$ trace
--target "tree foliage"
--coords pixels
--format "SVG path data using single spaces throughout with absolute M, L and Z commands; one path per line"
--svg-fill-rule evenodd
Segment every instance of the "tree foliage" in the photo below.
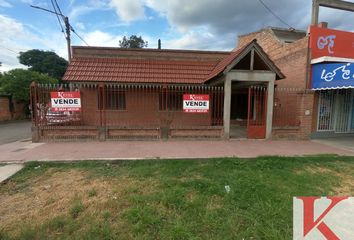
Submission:
M 30 84 L 34 81 L 38 83 L 51 83 L 53 84 L 58 83 L 58 80 L 48 76 L 47 75 L 32 71 L 23 69 L 13 69 L 3 74 L 3 75 L 0 79 L 0 88 L 5 92 L 11 94 L 16 101 L 21 102 L 28 103 L 30 98 L 29 94 Z
M 29 70 L 34 71 L 41 73 L 48 74 L 48 76 L 61 80 L 66 70 L 68 63 L 65 59 L 57 55 L 55 52 L 38 50 L 34 49 L 24 52 L 20 52 L 19 60 L 21 64 L 29 66 Z
M 148 42 L 144 40 L 141 36 L 131 35 L 128 39 L 125 35 L 122 40 L 119 40 L 119 46 L 122 48 L 143 48 L 148 46 Z

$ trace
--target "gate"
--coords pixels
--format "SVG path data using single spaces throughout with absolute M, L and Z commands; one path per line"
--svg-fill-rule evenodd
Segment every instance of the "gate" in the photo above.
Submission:
M 248 90 L 248 104 L 247 127 L 247 138 L 256 139 L 262 139 L 266 137 L 266 118 L 267 110 L 266 106 L 267 102 L 267 88 L 262 86 L 251 86 Z

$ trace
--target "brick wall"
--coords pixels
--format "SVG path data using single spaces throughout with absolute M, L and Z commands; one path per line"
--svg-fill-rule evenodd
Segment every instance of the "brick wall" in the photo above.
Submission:
M 309 91 L 301 94 L 300 99 L 296 107 L 297 108 L 298 116 L 300 122 L 300 126 L 273 128 L 272 135 L 273 139 L 283 138 L 304 139 L 308 139 L 313 129 L 314 116 L 316 116 L 316 110 L 314 109 L 315 93 Z
M 279 87 L 300 88 L 306 88 L 307 63 L 308 41 L 307 37 L 303 38 L 291 43 L 287 43 L 283 42 L 277 38 L 274 34 L 271 29 L 267 28 L 260 31 L 256 32 L 246 35 L 240 37 L 237 48 L 240 48 L 254 39 L 257 39 L 257 43 L 260 45 L 270 58 L 279 68 L 286 77 L 287 78 L 277 81 L 276 83 Z
M 159 109 L 159 92 L 157 91 L 146 92 L 137 90 L 130 90 L 125 92 L 126 106 L 126 110 L 109 110 L 101 111 L 98 109 L 97 98 L 97 89 L 81 89 L 82 109 L 82 120 L 84 125 L 91 125 L 99 126 L 102 119 L 106 126 L 158 126 L 163 125 L 168 121 L 173 126 L 210 126 L 212 118 L 211 109 L 208 113 L 198 114 L 188 113 L 183 113 L 182 110 L 176 111 L 163 111 Z
M 26 118 L 28 116 L 25 116 L 24 109 L 26 107 L 28 107 L 23 104 L 25 103 L 20 103 L 14 102 L 13 104 L 14 108 L 13 115 L 12 119 L 14 120 Z
M 9 97 L 3 96 L 5 97 L 0 96 L 0 121 L 12 120 L 12 115 L 10 111 L 9 102 L 10 101 Z
M 13 109 L 10 109 L 10 104 L 11 98 L 7 96 L 0 96 L 0 121 L 4 121 L 20 119 L 24 117 L 23 114 L 23 109 L 24 105 L 21 103 L 19 103 L 13 102 Z

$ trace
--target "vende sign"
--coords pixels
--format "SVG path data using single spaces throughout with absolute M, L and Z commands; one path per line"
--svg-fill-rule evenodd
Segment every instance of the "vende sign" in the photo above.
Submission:
M 339 240 L 354 239 L 354 197 L 311 197 L 308 196 L 304 197 L 293 197 L 293 239 L 316 240 Z
M 331 57 L 348 58 L 354 58 L 354 33 L 350 32 L 342 31 L 312 26 L 310 29 L 310 38 L 311 58 L 314 59 L 321 57 L 327 56 Z
M 76 91 L 74 92 L 51 92 L 51 103 L 52 111 L 80 111 L 81 109 L 81 105 L 80 92 Z
M 183 112 L 190 113 L 208 113 L 209 109 L 209 95 L 205 94 L 184 94 L 183 97 Z

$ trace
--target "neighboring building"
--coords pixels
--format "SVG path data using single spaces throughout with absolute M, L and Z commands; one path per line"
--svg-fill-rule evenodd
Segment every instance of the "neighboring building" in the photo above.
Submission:
M 296 88 L 302 88 L 300 89 L 308 88 L 308 71 L 307 67 L 309 50 L 308 45 L 309 40 L 304 31 L 292 30 L 268 27 L 255 32 L 239 36 L 237 49 L 242 47 L 255 38 L 257 42 L 268 55 L 271 60 L 278 66 L 285 75 L 285 79 L 277 83 L 279 87 Z
M 325 27 L 321 27 L 311 26 L 310 31 L 311 35 L 310 39 L 311 55 L 311 83 L 312 89 L 316 90 L 315 106 L 317 106 L 314 126 L 315 130 L 312 135 L 314 137 L 324 137 L 354 134 L 354 33 L 329 29 Z
M 307 118 L 300 122 L 303 136 L 310 135 L 313 137 L 331 137 L 354 133 L 354 50 L 352 45 L 354 41 L 354 33 L 339 31 L 327 29 L 327 23 L 320 23 L 318 27 L 310 27 L 308 37 L 305 32 L 275 28 L 266 28 L 256 32 L 247 34 L 239 37 L 238 49 L 252 39 L 256 39 L 259 44 L 273 61 L 279 67 L 286 77 L 285 79 L 277 83 L 277 87 L 308 89 L 314 90 L 313 100 L 310 93 L 305 97 L 306 113 L 311 115 L 311 121 Z M 321 75 L 323 71 L 332 76 L 333 73 L 338 72 L 336 79 L 324 79 Z M 349 73 L 343 78 L 338 78 L 340 73 Z M 301 115 L 306 114 L 303 111 Z

